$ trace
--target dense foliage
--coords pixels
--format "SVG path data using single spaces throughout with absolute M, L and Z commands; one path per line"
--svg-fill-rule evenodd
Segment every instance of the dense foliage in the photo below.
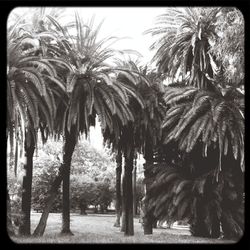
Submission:
M 85 209 L 90 205 L 92 205 L 96 207 L 100 206 L 100 209 L 102 212 L 107 209 L 114 197 L 115 173 L 115 164 L 112 153 L 107 149 L 98 151 L 85 141 L 81 141 L 77 146 L 72 159 L 71 182 L 71 195 L 72 207 L 80 209 L 83 214 Z
M 214 176 L 214 170 L 208 171 L 201 175 L 197 178 L 194 173 L 190 172 L 186 166 L 163 165 L 155 165 L 152 170 L 154 173 L 152 176 L 153 182 L 150 188 L 149 196 L 149 209 L 153 212 L 154 216 L 160 220 L 170 222 L 180 220 L 186 220 L 191 226 L 191 233 L 196 236 L 209 237 L 221 237 L 220 224 L 222 229 L 222 233 L 224 237 L 232 238 L 238 238 L 242 236 L 244 228 L 243 175 L 234 169 L 236 166 L 221 173 L 217 182 Z M 162 190 L 168 190 L 164 193 Z
M 173 82 L 165 88 L 164 98 L 167 106 L 167 110 L 162 124 L 163 132 L 163 142 L 168 148 L 172 145 L 175 152 L 166 157 L 168 164 L 179 163 L 170 168 L 163 164 L 163 169 L 156 164 L 156 167 L 151 169 L 151 189 L 148 196 L 149 203 L 155 217 L 162 220 L 188 219 L 191 225 L 191 232 L 195 235 L 214 237 L 220 237 L 220 223 L 225 237 L 234 237 L 239 238 L 243 233 L 244 227 L 243 216 L 243 195 L 244 191 L 243 176 L 245 166 L 244 153 L 244 137 L 245 133 L 244 118 L 244 57 L 242 53 L 244 49 L 243 41 L 244 35 L 244 21 L 240 12 L 233 8 L 168 8 L 165 14 L 159 16 L 156 27 L 148 31 L 154 36 L 161 36 L 151 47 L 157 50 L 154 59 L 157 63 L 159 72 L 171 77 Z M 233 36 L 236 32 L 240 36 Z M 232 42 L 228 41 L 230 36 Z

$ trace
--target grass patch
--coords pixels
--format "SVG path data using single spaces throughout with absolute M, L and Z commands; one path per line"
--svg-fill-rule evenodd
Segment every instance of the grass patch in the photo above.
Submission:
M 168 244 L 183 243 L 181 244 L 204 243 L 214 244 L 223 243 L 221 244 L 235 243 L 231 240 L 217 239 L 213 239 L 197 237 L 193 237 L 187 229 L 153 229 L 153 235 L 144 235 L 142 227 L 138 218 L 134 219 L 134 236 L 124 236 L 124 233 L 120 232 L 120 228 L 114 227 L 115 217 L 114 215 L 101 215 L 97 214 L 85 215 L 71 214 L 71 230 L 74 235 L 72 236 L 60 236 L 61 226 L 61 214 L 51 213 L 49 216 L 46 229 L 43 237 L 12 237 L 12 240 L 17 243 L 67 243 L 71 244 L 92 243 L 159 243 Z M 31 227 L 32 233 L 40 219 L 40 213 L 31 213 Z

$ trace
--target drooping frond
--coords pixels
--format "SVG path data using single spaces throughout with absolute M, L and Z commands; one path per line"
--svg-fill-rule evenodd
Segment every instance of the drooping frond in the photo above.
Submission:
M 165 93 L 164 97 L 169 108 L 168 108 L 162 125 L 164 133 L 164 143 L 166 144 L 172 141 L 178 142 L 179 148 L 188 153 L 192 151 L 196 145 L 203 143 L 203 155 L 207 155 L 206 151 L 211 145 L 215 143 L 220 153 L 219 162 L 219 169 L 221 169 L 221 158 L 224 151 L 224 155 L 228 155 L 228 147 L 230 147 L 233 153 L 234 158 L 238 159 L 239 156 L 241 160 L 241 168 L 244 169 L 244 117 L 238 105 L 239 99 L 244 97 L 226 96 L 219 93 L 187 87 L 178 88 L 172 87 L 168 87 Z
M 148 212 L 153 214 L 156 219 L 171 222 L 178 220 L 185 220 L 191 225 L 190 229 L 192 234 L 196 236 L 214 237 L 218 237 L 212 228 L 216 220 L 222 223 L 222 230 L 225 236 L 238 237 L 242 235 L 244 224 L 243 220 L 238 219 L 243 217 L 242 205 L 243 207 L 243 198 L 241 195 L 243 185 L 235 181 L 232 177 L 232 173 L 230 170 L 220 174 L 218 182 L 214 182 L 214 170 L 198 177 L 191 177 L 187 178 L 187 174 L 183 169 L 183 167 L 171 166 L 164 164 L 159 164 L 152 167 L 152 181 L 148 180 L 151 183 L 147 194 Z M 201 227 L 199 220 L 201 220 L 205 227 Z M 229 218 L 225 216 L 230 215 Z
M 160 72 L 165 73 L 169 76 L 178 80 L 179 77 L 186 78 L 188 75 L 188 84 L 195 87 L 207 88 L 209 83 L 204 75 L 207 74 L 213 77 L 213 68 L 211 64 L 211 57 L 208 52 L 210 46 L 209 39 L 214 39 L 217 35 L 215 31 L 215 23 L 222 8 L 211 8 L 206 10 L 197 7 L 191 8 L 185 7 L 187 8 L 167 8 L 165 14 L 160 15 L 156 20 L 156 26 L 147 31 L 146 33 L 158 38 L 151 46 L 151 49 L 157 49 L 153 59 L 156 63 Z

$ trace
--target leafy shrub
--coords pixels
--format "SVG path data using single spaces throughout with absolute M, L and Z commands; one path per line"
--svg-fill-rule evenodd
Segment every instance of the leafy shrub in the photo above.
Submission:
M 99 151 L 94 148 L 86 141 L 81 140 L 76 147 L 72 159 L 70 190 L 71 200 L 71 209 L 75 210 L 80 209 L 82 213 L 84 213 L 89 204 L 95 206 L 100 205 L 105 210 L 112 200 L 114 191 L 114 181 L 115 165 L 112 154 L 107 149 L 103 151 Z M 32 194 L 32 208 L 35 210 L 42 210 L 46 203 L 47 202 L 48 192 L 54 179 L 57 176 L 62 157 L 61 155 L 62 143 L 61 141 L 49 141 L 44 146 L 40 145 L 37 155 L 34 159 L 34 168 Z M 62 208 L 62 191 L 60 188 L 58 195 L 54 202 L 52 209 L 52 212 L 59 212 Z

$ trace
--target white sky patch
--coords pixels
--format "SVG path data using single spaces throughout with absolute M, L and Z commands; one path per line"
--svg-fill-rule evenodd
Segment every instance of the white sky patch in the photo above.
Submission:
M 90 144 L 94 147 L 99 150 L 103 149 L 103 137 L 102 135 L 100 123 L 97 121 L 96 120 L 96 125 L 95 127 L 91 126 L 90 128 L 89 139 Z
M 152 42 L 151 36 L 147 35 L 143 35 L 143 32 L 150 28 L 152 28 L 156 17 L 164 12 L 164 8 L 135 8 L 137 7 L 129 8 L 119 8 L 113 7 L 111 8 L 102 8 L 79 8 L 78 10 L 84 20 L 85 16 L 88 20 L 95 13 L 96 25 L 104 18 L 105 18 L 104 22 L 100 31 L 100 37 L 104 37 L 113 35 L 119 37 L 128 37 L 128 38 L 121 40 L 111 46 L 114 48 L 117 49 L 128 49 L 137 50 L 142 56 L 141 60 L 147 63 L 151 60 L 152 55 L 153 55 L 149 48 Z

